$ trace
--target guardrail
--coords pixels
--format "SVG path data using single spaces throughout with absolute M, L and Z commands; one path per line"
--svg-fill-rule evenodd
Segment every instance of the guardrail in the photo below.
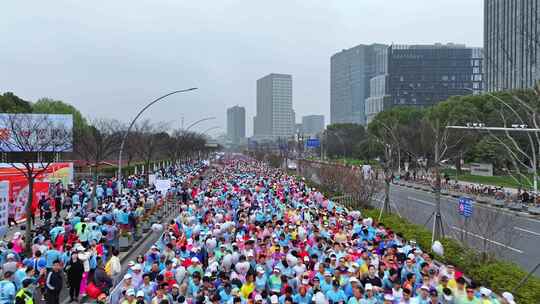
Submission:
M 503 199 L 492 197 L 481 194 L 459 191 L 448 187 L 441 189 L 441 195 L 456 198 L 464 196 L 472 198 L 476 202 L 498 208 L 511 210 L 512 211 L 526 213 L 533 216 L 540 215 L 540 207 L 538 206 L 528 205 L 518 201 L 511 197 Z M 429 185 L 414 183 L 403 181 L 399 181 L 394 184 L 400 186 L 430 192 L 434 192 L 433 187 Z

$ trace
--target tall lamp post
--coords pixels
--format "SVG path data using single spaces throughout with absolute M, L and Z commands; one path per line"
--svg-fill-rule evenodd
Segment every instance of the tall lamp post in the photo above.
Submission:
M 207 129 L 200 134 L 204 135 L 208 135 L 207 133 L 213 130 L 219 129 L 223 128 L 219 126 L 214 126 L 212 127 L 211 127 Z
M 207 118 L 203 118 L 196 121 L 189 125 L 185 130 L 186 132 L 190 130 L 191 128 L 200 123 L 206 121 L 216 119 L 216 117 L 205 117 Z
M 119 191 L 121 194 L 122 190 L 122 156 L 125 143 L 130 132 L 133 126 L 136 121 L 142 114 L 146 110 L 153 105 L 167 97 L 178 93 L 182 93 L 195 90 L 198 88 L 190 88 L 188 89 L 174 91 L 157 98 L 149 103 L 141 109 L 131 122 L 127 130 L 122 139 L 119 152 L 118 161 L 118 170 L 117 175 L 119 183 Z

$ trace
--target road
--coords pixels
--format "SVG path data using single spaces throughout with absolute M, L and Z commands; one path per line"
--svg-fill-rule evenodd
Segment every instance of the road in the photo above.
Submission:
M 466 225 L 464 219 L 458 212 L 458 199 L 448 196 L 441 196 L 441 210 L 445 234 L 462 241 L 470 246 L 481 250 L 485 249 L 508 261 L 514 262 L 528 271 L 532 270 L 540 261 L 540 221 L 517 212 L 505 210 L 477 203 L 473 204 L 473 214 Z M 392 185 L 390 195 L 392 208 L 398 210 L 400 215 L 419 225 L 425 225 L 427 229 L 432 229 L 433 222 L 430 218 L 434 210 L 435 204 L 435 195 L 431 192 L 396 185 Z M 540 269 L 535 272 L 535 275 L 540 276 Z

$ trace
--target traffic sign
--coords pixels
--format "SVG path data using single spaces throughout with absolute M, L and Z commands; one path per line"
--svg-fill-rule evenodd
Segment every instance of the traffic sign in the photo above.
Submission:
M 459 214 L 465 217 L 469 217 L 472 216 L 472 210 L 473 212 L 472 206 L 473 200 L 470 198 L 466 197 L 462 197 L 459 199 L 458 206 L 458 210 Z
M 314 139 L 307 139 L 306 144 L 307 147 L 314 147 L 312 148 L 320 147 L 320 140 L 316 138 Z

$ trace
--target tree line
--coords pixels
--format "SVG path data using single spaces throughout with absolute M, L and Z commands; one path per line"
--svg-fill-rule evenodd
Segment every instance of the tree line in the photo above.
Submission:
M 530 178 L 530 172 L 534 172 L 537 167 L 540 147 L 540 134 L 536 132 L 523 132 L 524 129 L 538 128 L 540 104 L 539 91 L 530 89 L 492 93 L 480 95 L 455 96 L 433 106 L 423 108 L 408 106 L 394 107 L 378 114 L 367 128 L 353 124 L 338 124 L 329 126 L 324 136 L 328 157 L 346 157 L 367 160 L 379 159 L 381 163 L 395 171 L 403 168 L 406 161 L 413 170 L 428 170 L 441 162 L 454 165 L 459 172 L 463 163 L 479 162 L 492 164 L 496 173 Z M 498 127 L 516 130 L 487 130 L 482 127 Z M 447 126 L 469 126 L 469 129 L 452 129 Z
M 9 91 L 0 95 L 0 113 L 7 113 L 71 114 L 73 118 L 73 128 L 72 132 L 73 140 L 72 148 L 73 152 L 64 156 L 71 160 L 80 160 L 86 163 L 88 167 L 97 168 L 103 162 L 107 161 L 116 164 L 121 141 L 128 127 L 126 122 L 108 118 L 85 118 L 77 108 L 65 102 L 48 98 L 42 98 L 34 102 L 24 100 Z M 144 164 L 145 171 L 149 170 L 150 164 L 156 161 L 167 161 L 175 163 L 192 159 L 209 152 L 209 148 L 206 147 L 207 140 L 205 136 L 201 134 L 180 129 L 171 129 L 169 124 L 161 122 L 156 122 L 146 119 L 136 123 L 130 132 L 124 148 L 124 158 L 128 167 L 135 162 Z M 97 178 L 97 170 L 92 170 L 93 174 Z

